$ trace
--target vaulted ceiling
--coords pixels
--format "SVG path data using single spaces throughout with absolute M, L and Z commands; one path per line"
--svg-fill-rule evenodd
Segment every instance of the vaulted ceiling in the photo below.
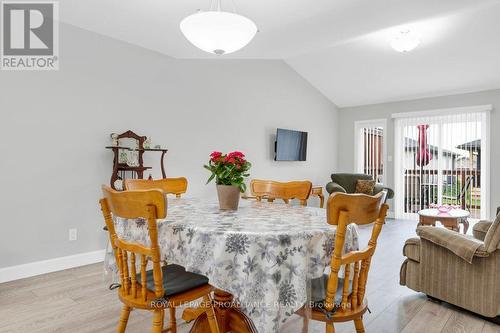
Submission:
M 209 6 L 209 0 L 144 0 L 139 2 L 131 0 L 66 0 L 60 2 L 60 17 L 63 22 L 121 40 L 177 58 L 211 58 L 282 59 L 338 106 L 350 106 L 490 89 L 500 88 L 500 0 L 271 0 L 234 0 L 238 12 L 252 19 L 258 25 L 259 33 L 247 47 L 230 55 L 216 56 L 200 51 L 189 43 L 180 32 L 179 23 L 186 16 Z M 398 53 L 390 48 L 390 38 L 404 26 L 420 35 L 422 42 L 418 48 L 408 53 Z M 223 5 L 232 9 L 232 0 L 223 0 Z

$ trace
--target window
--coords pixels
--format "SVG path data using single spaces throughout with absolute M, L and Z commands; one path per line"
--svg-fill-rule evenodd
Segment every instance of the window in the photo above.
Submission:
M 355 146 L 357 150 L 355 155 L 356 157 L 355 164 L 357 172 L 372 175 L 373 179 L 380 183 L 384 183 L 386 158 L 385 139 L 386 119 L 376 120 L 360 121 L 355 123 Z

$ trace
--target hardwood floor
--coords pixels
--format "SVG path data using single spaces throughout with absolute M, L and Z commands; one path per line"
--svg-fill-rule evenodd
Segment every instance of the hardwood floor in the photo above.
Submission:
M 102 264 L 96 264 L 11 282 L 0 284 L 0 333 L 31 333 L 74 332 L 83 333 L 114 332 L 118 321 L 121 305 L 116 296 L 116 291 L 107 291 L 102 272 Z M 399 270 L 403 260 L 402 247 L 405 240 L 415 235 L 415 221 L 388 220 L 381 233 L 377 250 L 371 267 L 367 291 L 371 313 L 367 313 L 364 318 L 366 332 L 383 333 L 403 332 L 408 333 L 431 333 L 435 332 L 448 333 L 500 333 L 500 326 L 486 321 L 478 317 L 449 305 L 437 303 L 427 300 L 426 296 L 399 285 Z M 147 332 L 151 325 L 151 315 L 143 311 L 133 311 L 130 317 L 127 333 Z M 282 332 L 301 332 L 302 320 L 297 316 L 292 316 L 285 324 Z M 345 333 L 355 332 L 353 322 L 336 324 L 336 332 Z M 325 332 L 324 324 L 311 321 L 309 333 Z M 180 319 L 181 311 L 177 311 L 179 327 L 178 333 L 189 332 L 190 325 Z M 362 244 L 366 244 L 371 228 L 360 228 Z

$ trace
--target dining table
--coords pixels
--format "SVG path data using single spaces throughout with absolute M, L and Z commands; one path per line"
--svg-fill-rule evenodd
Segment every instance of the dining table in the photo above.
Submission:
M 216 201 L 199 198 L 168 198 L 167 217 L 158 221 L 158 238 L 162 259 L 169 264 L 179 264 L 189 271 L 207 276 L 211 285 L 215 288 L 214 297 L 215 309 L 221 332 L 280 332 L 286 320 L 309 301 L 311 280 L 321 277 L 330 264 L 334 246 L 336 227 L 327 223 L 325 209 L 295 205 L 241 200 L 239 210 L 230 211 L 220 210 Z M 120 238 L 148 246 L 150 242 L 145 219 L 126 219 L 115 217 L 114 221 L 117 234 Z M 359 249 L 357 227 L 350 223 L 346 232 L 344 253 Z M 112 251 L 107 251 L 105 262 L 107 271 L 118 273 Z M 196 321 L 190 332 L 203 332 L 203 325 Z

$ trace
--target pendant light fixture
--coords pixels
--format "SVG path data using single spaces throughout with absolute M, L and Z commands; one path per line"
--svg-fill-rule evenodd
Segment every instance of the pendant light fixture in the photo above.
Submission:
M 193 45 L 206 52 L 218 55 L 228 54 L 239 50 L 247 45 L 253 38 L 257 31 L 257 27 L 254 22 L 246 17 L 235 13 L 235 11 L 231 12 L 223 11 L 221 7 L 221 0 L 213 0 L 208 11 L 200 11 L 183 19 L 180 24 L 180 30 L 184 35 Z

